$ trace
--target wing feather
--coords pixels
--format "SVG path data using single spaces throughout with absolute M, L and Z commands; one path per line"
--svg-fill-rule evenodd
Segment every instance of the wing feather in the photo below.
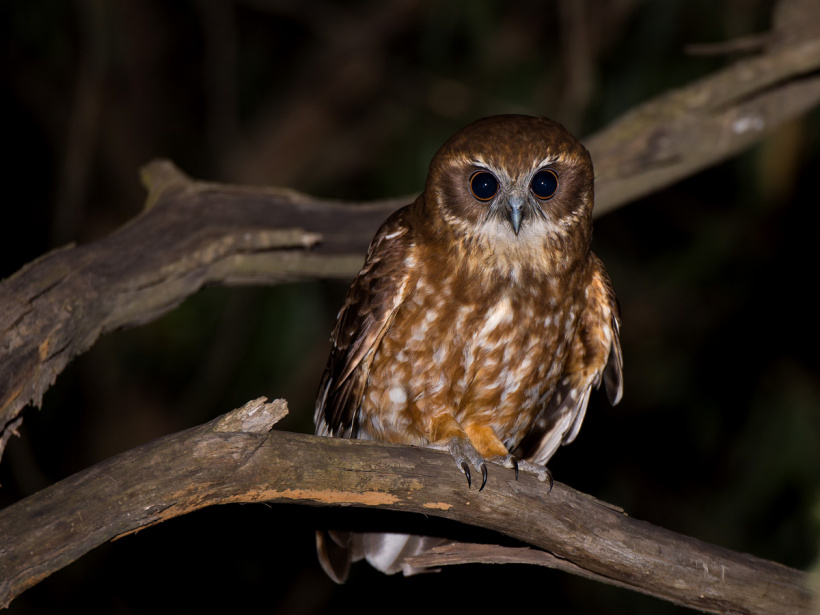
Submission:
M 599 388 L 603 380 L 610 403 L 614 405 L 620 401 L 623 390 L 623 363 L 619 335 L 619 309 L 611 284 L 602 263 L 593 255 L 593 275 L 588 296 L 590 300 L 582 315 L 569 359 L 553 393 L 548 399 L 530 431 L 513 454 L 539 465 L 546 464 L 559 446 L 571 443 L 577 435 L 584 420 L 592 388 Z
M 611 405 L 617 405 L 623 396 L 623 362 L 621 346 L 619 336 L 619 330 L 620 326 L 617 306 L 617 302 L 611 321 L 611 327 L 613 334 L 613 338 L 607 363 L 603 373 L 603 378 L 608 398 Z
M 320 386 L 315 413 L 316 433 L 320 435 L 347 437 L 357 437 L 359 410 L 373 356 L 395 316 L 397 310 L 407 296 L 413 265 L 413 233 L 407 222 L 407 206 L 394 213 L 381 227 L 371 243 L 364 266 L 352 284 L 340 312 L 331 337 L 332 348 Z

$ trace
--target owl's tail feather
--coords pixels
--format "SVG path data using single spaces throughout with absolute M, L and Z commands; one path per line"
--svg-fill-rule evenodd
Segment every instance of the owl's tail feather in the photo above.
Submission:
M 375 568 L 386 574 L 394 574 L 400 571 L 406 576 L 429 572 L 437 572 L 438 569 L 413 567 L 405 562 L 406 558 L 418 555 L 432 548 L 452 542 L 446 538 L 390 533 L 358 533 L 330 530 L 319 530 L 316 534 L 318 558 L 321 566 L 332 580 L 339 584 L 344 583 L 348 576 L 351 563 L 365 559 Z
M 354 538 L 355 534 L 351 532 L 331 530 L 316 530 L 316 536 L 317 552 L 320 565 L 326 573 L 334 582 L 341 584 L 345 582 L 348 576 L 351 563 L 362 558 L 361 552 L 354 560 Z

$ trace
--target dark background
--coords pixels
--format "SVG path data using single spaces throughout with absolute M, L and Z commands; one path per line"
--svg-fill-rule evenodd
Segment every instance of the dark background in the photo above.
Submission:
M 14 0 L 0 5 L 0 99 L 4 155 L 0 278 L 54 247 L 103 237 L 138 213 L 144 199 L 138 168 L 155 157 L 169 157 L 195 178 L 250 184 L 289 186 L 315 195 L 355 199 L 390 197 L 420 192 L 431 155 L 450 134 L 480 116 L 509 112 L 549 115 L 580 135 L 591 134 L 639 102 L 716 70 L 738 56 L 704 57 L 685 53 L 688 44 L 720 41 L 768 29 L 773 2 L 761 0 L 575 0 L 507 3 L 500 0 L 307 2 L 302 1 Z M 626 396 L 616 409 L 595 395 L 580 437 L 549 464 L 557 480 L 625 508 L 632 516 L 714 543 L 800 568 L 814 565 L 820 531 L 820 334 L 816 325 L 819 117 L 817 112 L 780 128 L 750 152 L 597 220 L 593 248 L 607 265 L 622 305 Z M 208 288 L 153 324 L 107 336 L 71 364 L 44 398 L 43 410 L 27 409 L 20 438 L 13 438 L 0 465 L 0 505 L 6 505 L 115 453 L 212 418 L 260 395 L 288 398 L 291 412 L 282 429 L 312 432 L 312 403 L 328 350 L 328 336 L 348 283 L 330 281 L 268 288 Z M 12 604 L 12 613 L 60 613 L 72 610 L 129 613 L 253 608 L 275 613 L 366 612 L 481 612 L 530 608 L 559 613 L 669 613 L 685 611 L 657 600 L 553 571 L 515 566 L 465 566 L 415 578 L 384 577 L 361 563 L 346 586 L 332 585 L 316 564 L 312 530 L 353 512 L 288 506 L 236 505 L 203 510 L 103 546 L 26 592 Z M 419 520 L 368 514 L 363 523 L 405 525 Z

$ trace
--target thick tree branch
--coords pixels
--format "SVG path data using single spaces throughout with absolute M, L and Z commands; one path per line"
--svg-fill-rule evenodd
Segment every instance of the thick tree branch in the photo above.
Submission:
M 715 613 L 808 613 L 810 598 L 804 572 L 695 540 L 631 518 L 619 510 L 558 483 L 550 494 L 535 477 L 523 474 L 517 482 L 512 471 L 494 465 L 485 491 L 469 490 L 448 455 L 428 449 L 268 431 L 287 410 L 283 400 L 267 405 L 263 397 L 215 421 L 160 439 L 107 460 L 0 511 L 0 605 L 7 605 L 16 595 L 107 540 L 210 505 L 237 502 L 273 502 L 385 508 L 447 518 L 496 531 L 548 552 L 501 549 L 459 545 L 461 561 L 507 561 L 539 563 L 643 592 L 680 604 Z M 443 564 L 441 553 L 433 553 L 425 563 Z
M 42 396 L 70 360 L 89 349 L 103 333 L 148 322 L 169 311 L 206 284 L 274 283 L 285 280 L 349 276 L 360 267 L 369 241 L 381 221 L 399 204 L 392 202 L 354 207 L 305 197 L 292 191 L 219 186 L 190 180 L 168 162 L 155 162 L 144 169 L 144 179 L 150 190 L 145 211 L 113 234 L 91 244 L 54 251 L 31 263 L 0 284 L 0 452 L 23 407 L 30 402 L 40 405 Z

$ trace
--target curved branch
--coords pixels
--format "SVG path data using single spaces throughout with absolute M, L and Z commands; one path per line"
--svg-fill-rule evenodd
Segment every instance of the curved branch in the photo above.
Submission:
M 6 606 L 16 595 L 105 541 L 145 527 L 211 505 L 238 502 L 273 502 L 385 508 L 438 516 L 493 530 L 550 552 L 525 555 L 495 550 L 495 561 L 564 562 L 556 567 L 705 611 L 749 613 L 808 613 L 810 598 L 803 572 L 689 538 L 629 517 L 617 509 L 557 482 L 548 496 L 544 484 L 528 474 L 515 481 L 513 471 L 496 466 L 484 491 L 469 490 L 447 454 L 423 448 L 268 431 L 287 410 L 282 399 L 267 405 L 264 397 L 212 422 L 156 440 L 98 464 L 0 511 L 0 533 L 5 539 L 0 551 L 0 606 Z

